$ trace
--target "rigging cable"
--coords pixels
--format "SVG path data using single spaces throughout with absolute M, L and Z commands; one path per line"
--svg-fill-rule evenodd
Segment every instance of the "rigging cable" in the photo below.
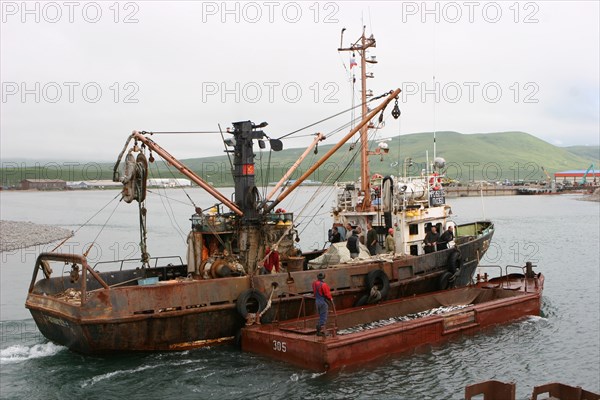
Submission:
M 354 108 L 358 107 L 362 107 L 363 103 L 361 102 L 360 104 L 332 115 L 332 116 L 327 117 L 303 127 L 289 133 L 281 136 L 276 139 L 282 140 L 280 139 L 286 138 L 296 133 L 324 122 L 350 111 Z M 392 91 L 389 91 L 379 96 L 375 96 L 365 102 L 365 104 L 379 99 L 389 95 Z
M 88 254 L 91 249 L 94 245 L 96 241 L 112 217 L 120 203 L 121 203 L 122 199 L 120 199 L 115 206 L 113 210 L 105 222 L 102 226 L 100 230 L 88 248 L 83 254 L 84 257 L 87 257 Z
M 159 196 L 162 205 L 170 221 L 171 225 L 177 232 L 181 238 L 183 242 L 186 242 L 183 231 L 177 222 L 175 215 L 168 197 L 166 195 L 166 189 L 163 188 L 163 191 L 165 191 L 165 196 Z M 161 175 L 157 163 L 153 163 L 155 164 L 156 174 L 160 179 Z M 169 205 L 170 213 L 165 204 L 163 197 L 167 198 L 167 204 Z M 170 172 L 168 165 L 163 158 L 163 161 Z M 158 189 L 160 192 L 160 187 Z
M 119 192 L 117 195 L 110 200 L 86 221 L 81 225 L 74 231 L 73 231 L 71 236 L 66 238 L 50 251 L 51 253 L 55 251 L 60 247 L 69 239 L 73 237 L 79 230 L 85 226 L 95 217 L 101 212 L 118 197 L 123 193 Z

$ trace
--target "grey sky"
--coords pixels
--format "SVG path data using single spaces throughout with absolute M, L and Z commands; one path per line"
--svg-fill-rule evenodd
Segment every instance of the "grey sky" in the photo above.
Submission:
M 128 134 L 134 129 L 161 131 L 216 130 L 218 122 L 224 127 L 237 120 L 269 121 L 266 132 L 274 138 L 351 106 L 352 94 L 348 70 L 350 54 L 337 52 L 341 28 L 345 26 L 344 46 L 358 38 L 364 23 L 377 40 L 377 65 L 370 69 L 377 78 L 368 82 L 376 95 L 396 87 L 404 88 L 401 123 L 389 120 L 382 136 L 437 130 L 451 130 L 470 133 L 522 130 L 556 145 L 599 144 L 599 1 L 471 2 L 426 2 L 393 2 L 157 2 L 28 2 L 25 11 L 22 2 L 3 1 L 2 6 L 1 51 L 1 159 L 28 158 L 95 160 L 114 160 Z M 219 134 L 156 137 L 157 141 L 180 159 L 223 154 Z M 347 121 L 348 116 L 321 126 L 324 134 Z M 434 76 L 438 86 L 439 103 L 434 103 L 433 91 L 423 97 L 423 89 L 432 90 Z M 305 138 L 285 143 L 286 147 L 302 146 L 311 139 Z

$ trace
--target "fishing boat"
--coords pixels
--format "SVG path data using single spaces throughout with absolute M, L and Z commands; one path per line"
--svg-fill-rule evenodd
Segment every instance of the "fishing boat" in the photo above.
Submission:
M 242 350 L 290 363 L 310 370 L 321 371 L 335 370 L 354 365 L 360 365 L 393 354 L 405 352 L 423 345 L 442 341 L 460 334 L 472 333 L 486 327 L 511 321 L 527 316 L 539 316 L 541 308 L 541 298 L 545 277 L 540 273 L 534 273 L 532 264 L 528 263 L 521 273 L 508 273 L 508 266 L 505 274 L 488 280 L 486 273 L 476 285 L 426 294 L 333 312 L 328 321 L 324 336 L 315 335 L 318 316 L 299 317 L 295 319 L 247 327 L 242 330 Z
M 318 272 L 325 268 L 337 309 L 468 285 L 472 280 L 476 267 L 488 248 L 494 232 L 493 222 L 485 220 L 456 225 L 451 220 L 451 207 L 446 204 L 442 182 L 444 161 L 436 158 L 419 176 L 401 178 L 371 174 L 368 159 L 371 154 L 382 156 L 387 152 L 384 145 L 370 152 L 368 134 L 376 120 L 385 121 L 385 107 L 395 100 L 391 116 L 397 119 L 400 115 L 397 89 L 367 99 L 366 79 L 367 50 L 375 46 L 375 38 L 365 37 L 364 28 L 361 38 L 351 46 L 340 50 L 358 52 L 361 58 L 362 115 L 353 128 L 297 179 L 290 181 L 293 172 L 305 157 L 325 136 L 318 134 L 305 152 L 267 196 L 260 195 L 255 178 L 254 148 L 269 148 L 276 153 L 284 148 L 281 139 L 270 137 L 264 130 L 268 123 L 236 122 L 221 137 L 230 158 L 235 191 L 233 197 L 226 196 L 191 170 L 153 140 L 153 132 L 135 131 L 129 136 L 115 163 L 113 181 L 123 183 L 122 200 L 138 205 L 140 257 L 133 260 L 118 260 L 114 269 L 106 272 L 102 263 L 89 265 L 86 255 L 55 252 L 42 253 L 37 258 L 25 303 L 43 336 L 80 353 L 181 350 L 234 340 L 248 321 L 271 321 L 276 306 L 281 318 L 296 316 Z M 337 244 L 316 251 L 300 252 L 295 245 L 299 236 L 294 214 L 282 208 L 282 202 L 355 135 L 360 136 L 361 178 L 355 182 L 334 181 L 338 190 L 332 212 L 333 225 L 366 229 L 371 222 L 381 246 L 387 231 L 394 230 L 395 251 L 371 255 L 363 244 L 359 256 L 352 258 L 344 245 Z M 190 207 L 191 225 L 185 255 L 150 257 L 147 244 L 146 206 L 148 167 L 158 156 L 213 197 L 218 204 Z M 421 243 L 434 225 L 440 230 L 450 225 L 455 227 L 455 238 L 442 249 L 426 253 Z M 67 271 L 61 275 L 52 271 Z

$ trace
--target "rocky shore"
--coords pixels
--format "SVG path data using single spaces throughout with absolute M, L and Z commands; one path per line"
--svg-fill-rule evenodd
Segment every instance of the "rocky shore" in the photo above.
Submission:
M 38 245 L 50 243 L 56 241 L 72 236 L 72 231 L 62 228 L 54 226 L 37 224 L 31 222 L 19 221 L 0 221 L 0 252 L 13 250 Z
M 600 188 L 594 190 L 593 194 L 587 195 L 581 198 L 581 199 L 579 200 L 600 202 Z

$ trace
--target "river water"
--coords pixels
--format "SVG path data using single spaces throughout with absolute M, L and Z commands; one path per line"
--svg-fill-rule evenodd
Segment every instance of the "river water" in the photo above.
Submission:
M 432 346 L 421 347 L 408 354 L 397 355 L 359 367 L 326 374 L 317 374 L 257 356 L 242 353 L 233 347 L 223 346 L 173 353 L 128 354 L 108 357 L 83 356 L 48 342 L 41 335 L 23 305 L 37 252 L 53 250 L 54 244 L 1 253 L 0 285 L 0 397 L 4 399 L 122 398 L 243 399 L 349 399 L 462 399 L 465 385 L 489 379 L 517 382 L 518 399 L 528 398 L 534 385 L 555 381 L 581 386 L 596 392 L 600 392 L 600 282 L 599 277 L 600 203 L 578 201 L 576 195 L 496 197 L 451 199 L 456 223 L 485 217 L 495 221 L 496 233 L 482 264 L 521 265 L 530 259 L 546 277 L 541 317 L 532 317 Z M 89 255 L 92 262 L 136 256 L 138 237 L 137 206 L 111 202 L 117 191 L 31 192 L 5 192 L 0 192 L 1 219 L 59 225 L 77 232 L 63 250 L 82 253 L 95 241 Z M 148 199 L 149 252 L 153 255 L 185 255 L 184 239 L 193 210 L 185 193 L 175 190 L 155 191 Z M 330 204 L 326 193 L 318 193 L 316 188 L 302 188 L 282 206 L 291 211 L 300 211 L 314 195 L 316 201 L 304 211 L 306 217 L 300 227 L 303 251 L 322 245 L 331 220 L 327 214 Z M 214 202 L 197 189 L 188 189 L 188 194 L 198 206 L 209 207 Z M 105 209 L 82 228 L 78 227 L 106 204 Z

